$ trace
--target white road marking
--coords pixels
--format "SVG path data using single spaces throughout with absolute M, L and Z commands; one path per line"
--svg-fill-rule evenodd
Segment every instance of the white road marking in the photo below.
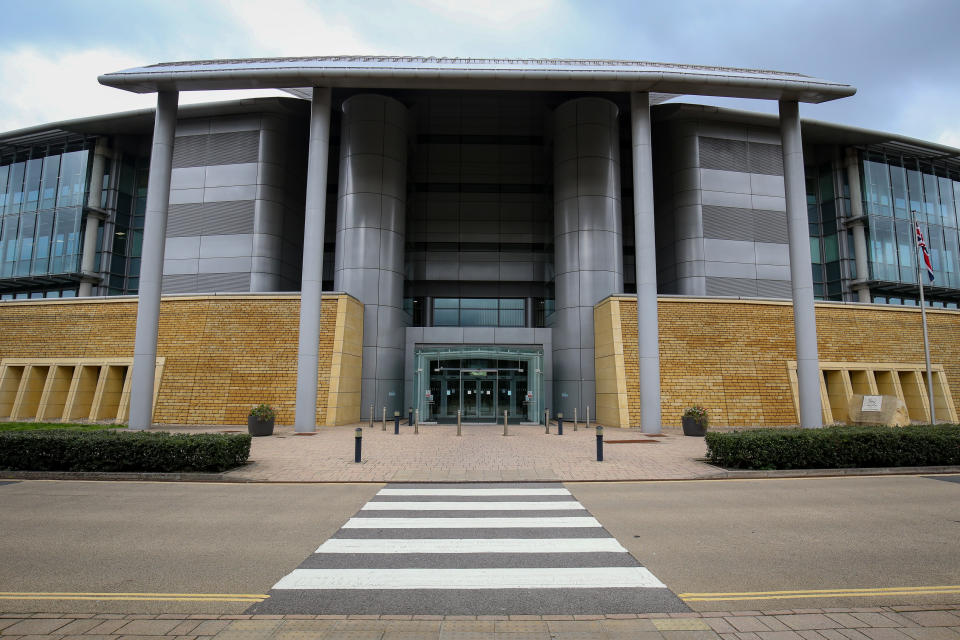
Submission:
M 273 589 L 474 589 L 531 589 L 594 588 L 665 588 L 664 584 L 644 567 L 590 567 L 586 568 L 493 568 L 467 569 L 297 569 L 274 585 Z
M 356 539 L 336 538 L 327 540 L 317 549 L 315 553 L 362 554 L 386 554 L 409 553 L 423 554 L 476 553 L 558 553 L 628 552 L 616 539 L 608 538 L 511 539 Z
M 366 503 L 360 510 L 400 510 L 433 511 L 441 510 L 448 511 L 456 510 L 469 511 L 511 511 L 534 510 L 584 510 L 583 506 L 577 501 L 547 502 L 474 502 L 453 501 L 421 502 L 379 502 L 375 501 Z
M 384 488 L 379 491 L 377 495 L 388 496 L 509 496 L 570 496 L 570 492 L 564 488 L 518 488 L 474 489 L 452 488 L 410 489 L 392 489 Z
M 375 529 L 398 528 L 404 529 L 463 528 L 554 528 L 602 527 L 594 517 L 532 517 L 502 518 L 464 517 L 462 518 L 352 518 L 343 525 L 343 529 Z

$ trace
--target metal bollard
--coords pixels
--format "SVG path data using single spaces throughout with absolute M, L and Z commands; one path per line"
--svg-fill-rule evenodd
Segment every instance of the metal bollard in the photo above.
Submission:
M 576 406 L 574 409 L 574 432 L 578 431 L 578 415 L 578 413 L 577 415 L 578 410 Z
M 603 459 L 603 427 L 598 425 L 596 428 L 596 443 L 597 461 L 602 463 Z
M 362 428 L 355 428 L 355 450 L 354 463 L 361 463 L 362 435 Z
M 395 434 L 399 434 L 400 412 L 398 411 L 394 411 L 394 432 Z
M 372 403 L 370 404 L 369 421 L 369 428 L 373 429 L 374 423 L 374 404 Z
M 557 416 L 558 428 L 558 435 L 562 436 L 563 434 L 563 414 L 562 412 L 558 412 Z
M 419 409 L 415 409 L 414 420 L 414 434 L 417 435 L 419 434 Z
M 384 405 L 382 415 L 382 430 L 386 432 L 386 408 Z
M 461 410 L 457 409 L 457 435 L 458 437 L 462 435 L 461 411 Z
M 586 407 L 586 411 L 585 428 L 589 430 L 590 422 L 590 406 L 588 405 Z
M 505 409 L 504 414 L 504 426 L 503 435 L 506 436 L 508 435 L 508 413 Z
M 413 408 L 409 406 L 408 411 L 408 426 L 412 426 L 413 424 Z
M 550 433 L 549 416 L 549 409 L 545 409 L 544 411 L 545 427 L 545 433 L 548 434 Z

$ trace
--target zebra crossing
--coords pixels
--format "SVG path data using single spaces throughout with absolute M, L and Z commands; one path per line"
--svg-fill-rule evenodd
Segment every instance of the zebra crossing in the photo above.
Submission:
M 519 484 L 393 484 L 385 486 L 314 553 L 270 589 L 269 598 L 252 606 L 246 613 L 269 614 L 422 614 L 447 615 L 534 614 L 596 614 L 689 611 L 685 604 L 647 569 L 639 564 L 560 483 L 527 483 Z

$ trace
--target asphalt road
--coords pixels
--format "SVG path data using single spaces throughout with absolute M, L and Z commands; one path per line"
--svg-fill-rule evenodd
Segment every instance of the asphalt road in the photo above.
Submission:
M 960 602 L 960 586 L 933 594 L 916 588 L 960 585 L 960 482 L 916 477 L 863 478 L 567 484 L 576 499 L 650 571 L 696 610 L 737 610 L 951 603 Z M 377 484 L 235 484 L 24 481 L 0 486 L 0 611 L 68 611 L 240 613 L 309 556 L 384 485 Z M 118 601 L 91 594 L 170 594 Z M 774 594 L 770 591 L 842 590 L 825 597 L 817 593 Z M 41 599 L 22 599 L 25 592 L 51 594 Z M 866 597 L 852 597 L 849 589 L 867 589 Z M 735 594 L 718 596 L 683 595 L 706 593 Z
M 960 603 L 960 481 L 960 476 L 920 477 L 867 477 L 628 483 L 595 483 L 567 484 L 574 496 L 645 566 L 697 611 L 878 606 L 882 605 Z M 926 593 L 902 587 L 954 586 L 952 593 Z M 816 593 L 786 594 L 771 591 L 842 590 L 828 597 Z M 862 589 L 871 595 L 852 595 L 850 589 Z M 739 595 L 698 596 L 685 595 L 706 593 Z

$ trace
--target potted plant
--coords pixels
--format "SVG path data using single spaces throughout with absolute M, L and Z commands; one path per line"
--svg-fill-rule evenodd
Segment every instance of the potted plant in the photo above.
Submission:
M 270 436 L 273 432 L 276 413 L 270 405 L 264 404 L 259 404 L 251 409 L 248 416 L 248 433 L 252 436 Z
M 708 417 L 707 410 L 700 405 L 694 405 L 685 409 L 681 419 L 684 436 L 704 436 L 708 425 Z

